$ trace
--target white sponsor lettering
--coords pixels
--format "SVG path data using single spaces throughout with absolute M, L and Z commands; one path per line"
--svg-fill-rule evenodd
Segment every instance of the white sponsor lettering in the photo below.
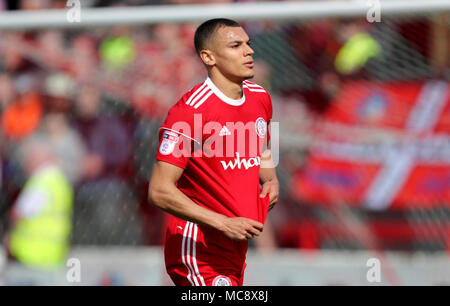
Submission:
M 236 152 L 236 157 L 234 161 L 228 161 L 228 163 L 224 161 L 220 161 L 225 171 L 229 168 L 233 170 L 237 167 L 239 170 L 243 166 L 246 170 L 251 167 L 258 166 L 259 166 L 261 162 L 261 158 L 259 156 L 250 158 L 248 160 L 244 158 L 242 160 L 238 152 Z

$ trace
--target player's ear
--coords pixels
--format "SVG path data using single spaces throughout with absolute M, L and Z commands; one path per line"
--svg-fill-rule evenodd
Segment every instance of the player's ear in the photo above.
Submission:
M 206 49 L 205 49 L 200 52 L 200 57 L 204 63 L 205 65 L 209 66 L 213 66 L 216 62 L 215 58 L 213 54 L 210 50 Z

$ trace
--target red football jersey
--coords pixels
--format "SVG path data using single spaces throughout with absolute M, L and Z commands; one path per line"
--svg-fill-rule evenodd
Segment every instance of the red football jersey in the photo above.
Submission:
M 226 97 L 208 77 L 204 83 L 196 85 L 179 100 L 169 111 L 168 115 L 159 132 L 159 148 L 156 156 L 157 160 L 163 161 L 185 169 L 176 186 L 197 204 L 229 217 L 245 217 L 264 223 L 269 205 L 269 195 L 260 200 L 259 172 L 263 147 L 264 143 L 269 140 L 268 125 L 272 117 L 272 104 L 269 94 L 260 86 L 248 81 L 243 81 L 243 97 L 239 100 L 234 100 Z

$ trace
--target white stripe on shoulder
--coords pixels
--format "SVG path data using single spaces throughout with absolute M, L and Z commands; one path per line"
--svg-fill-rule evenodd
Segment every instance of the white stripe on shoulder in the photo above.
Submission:
M 198 102 L 194 107 L 196 109 L 206 101 L 213 93 L 213 91 L 211 91 L 207 93 L 203 98 L 203 99 Z
M 190 105 L 189 104 L 196 95 L 208 84 L 204 83 L 189 97 L 189 98 L 186 103 L 186 104 Z
M 243 85 L 243 88 L 247 88 L 250 92 L 258 92 L 267 93 L 264 89 L 263 90 L 261 86 L 261 89 L 252 88 L 246 85 Z
M 210 88 L 206 85 L 202 91 L 194 98 L 192 100 L 188 105 L 192 106 L 201 98 L 203 97 L 206 92 L 210 91 Z
M 248 81 L 244 81 L 243 83 L 248 86 L 253 88 L 264 89 L 263 87 L 259 85 Z

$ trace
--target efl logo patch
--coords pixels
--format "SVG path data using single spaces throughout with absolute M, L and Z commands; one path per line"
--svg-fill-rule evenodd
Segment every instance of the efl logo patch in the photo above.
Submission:
M 256 132 L 257 133 L 259 137 L 263 138 L 266 136 L 267 128 L 267 124 L 265 120 L 261 117 L 260 117 L 256 120 L 255 124 L 255 128 Z
M 229 277 L 222 275 L 218 275 L 220 276 L 215 277 L 213 281 L 212 282 L 212 286 L 232 286 L 232 283 Z
M 164 155 L 168 155 L 172 153 L 174 149 L 176 144 L 179 140 L 179 136 L 175 133 L 170 131 L 165 131 L 163 135 L 163 137 L 159 150 L 160 153 Z

